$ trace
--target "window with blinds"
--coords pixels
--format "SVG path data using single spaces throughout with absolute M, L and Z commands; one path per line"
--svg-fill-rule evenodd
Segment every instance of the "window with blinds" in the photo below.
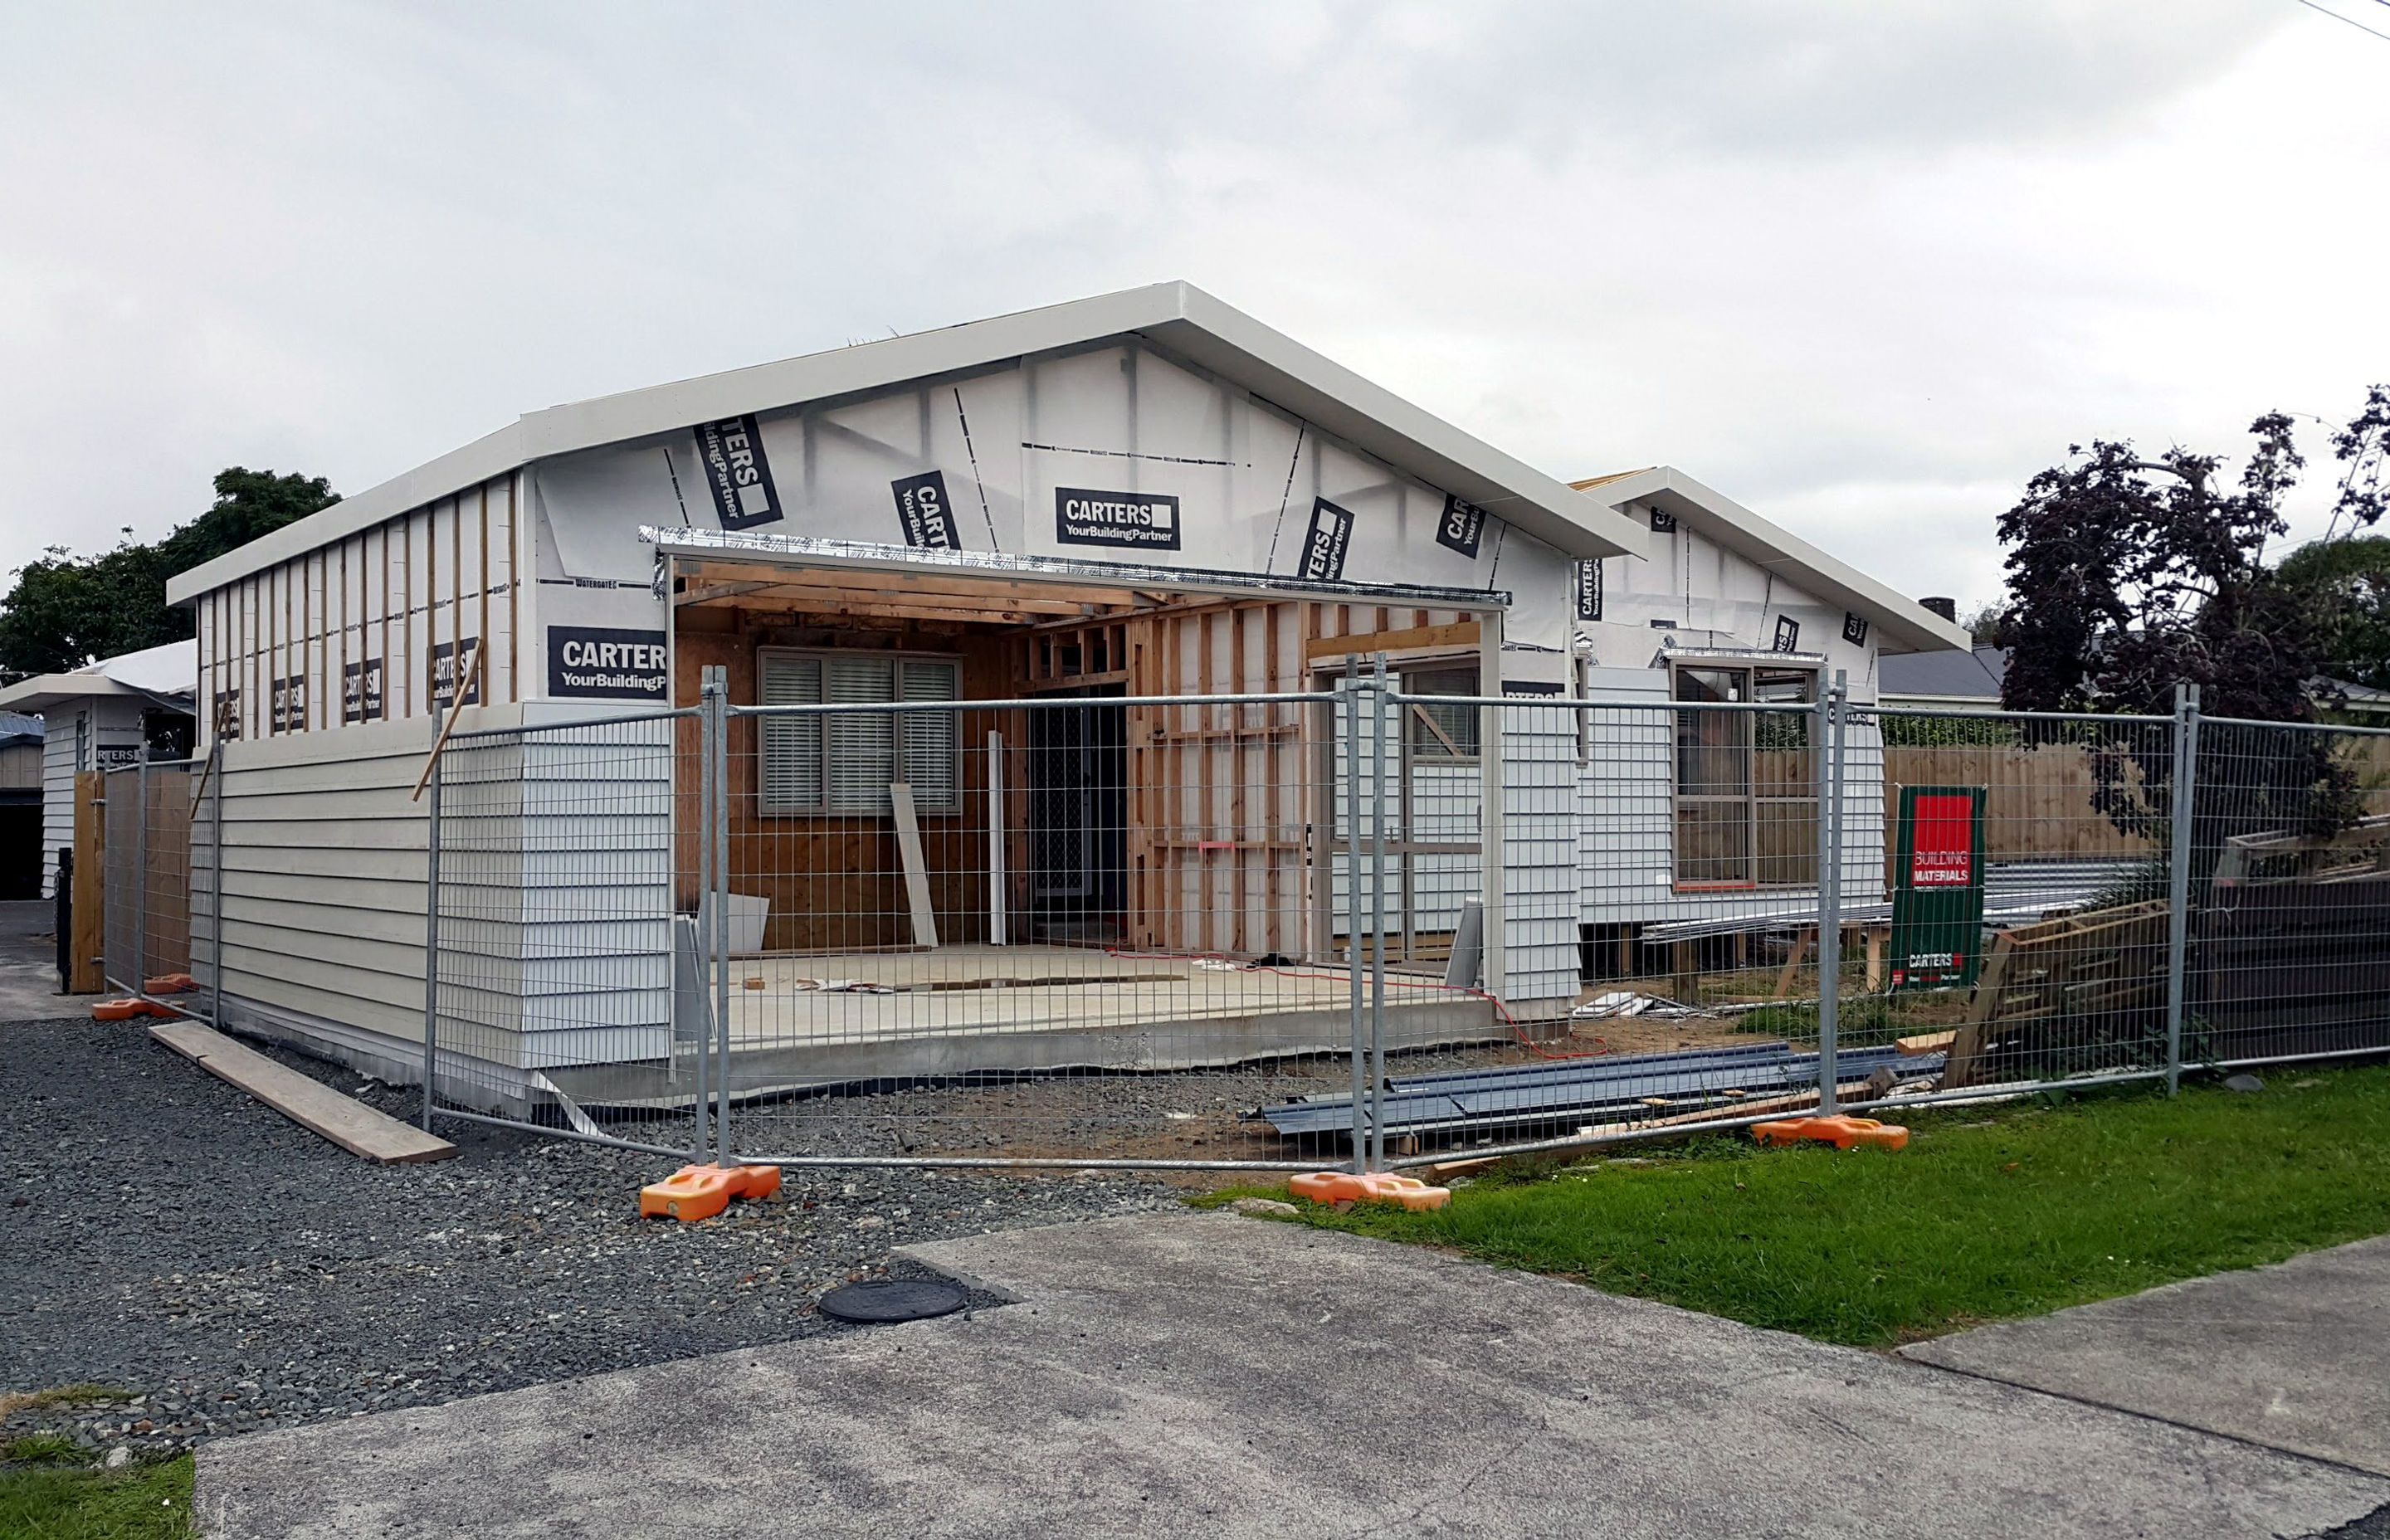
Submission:
M 760 722 L 762 811 L 774 815 L 887 815 L 891 810 L 889 786 L 898 780 L 911 785 L 917 809 L 923 814 L 955 815 L 960 811 L 958 712 L 944 710 L 920 712 L 857 712 L 763 717 Z M 759 705 L 874 705 L 959 699 L 959 667 L 955 660 L 766 648 L 759 654 Z

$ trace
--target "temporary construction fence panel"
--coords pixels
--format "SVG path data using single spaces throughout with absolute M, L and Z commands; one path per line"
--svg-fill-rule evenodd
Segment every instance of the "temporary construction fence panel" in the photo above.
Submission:
M 2206 719 L 2194 728 L 2196 789 L 2187 878 L 2194 895 L 2181 995 L 2184 1059 L 2191 1062 L 2258 1062 L 2378 1048 L 2390 1042 L 2390 775 L 2384 770 L 2390 735 L 2379 730 Z
M 675 829 L 702 828 L 705 782 L 675 736 L 694 713 L 660 712 L 601 718 L 591 713 L 453 735 L 427 789 L 434 903 L 424 922 L 435 965 L 433 1004 L 419 1027 L 439 1069 L 434 1107 L 484 1118 L 553 1118 L 575 1132 L 691 1149 L 700 1142 L 695 1113 L 705 1041 L 693 976 L 675 980 L 697 966 L 695 924 L 680 920 L 684 898 L 702 902 L 704 872 L 683 863 Z
M 201 986 L 175 1003 L 405 1081 L 431 1080 L 424 1116 L 488 1119 L 673 1154 L 821 1162 L 1267 1167 L 1405 1163 L 1727 1127 L 1821 1107 L 1870 1111 L 2040 1089 L 2178 1079 L 2185 1070 L 2390 1049 L 2390 732 L 2204 718 L 2189 696 L 2172 716 L 1927 712 L 1852 702 L 1831 678 L 1804 699 L 1712 678 L 1689 697 L 1473 696 L 1342 657 L 1317 688 L 1220 696 L 1105 694 L 1084 681 L 1010 699 L 957 699 L 941 685 L 736 708 L 717 675 L 693 708 L 621 712 L 520 708 L 442 741 L 426 723 L 219 747 L 212 761 L 119 771 L 105 781 L 108 973 L 127 988 L 187 967 Z M 1168 645 L 1204 648 L 1287 650 L 1247 618 L 1193 624 Z M 1117 627 L 1105 656 L 1164 634 Z
M 152 980 L 176 979 L 191 968 L 191 762 L 144 762 L 106 772 L 101 779 L 104 840 L 104 972 L 109 985 L 137 994 Z
M 1177 1163 L 1295 1163 L 1242 1115 L 1265 1101 L 1354 1087 L 1355 1001 L 1366 970 L 1355 966 L 1336 875 L 1374 855 L 1376 827 L 1350 816 L 1354 764 L 1368 758 L 1351 729 L 1357 691 L 1167 698 L 1065 693 L 993 700 L 723 708 L 727 804 L 716 817 L 726 859 L 716 901 L 728 916 L 756 905 L 752 930 L 713 959 L 734 1150 L 749 1159 Z M 884 795 L 860 806 L 762 807 L 745 790 L 775 782 L 773 756 L 816 740 L 807 718 L 884 723 L 856 733 L 898 746 Z M 1395 981 L 1383 1033 L 1392 1047 L 1420 1053 L 1500 1035 L 1491 1003 L 1471 990 L 1444 988 L 1440 970 Z M 913 754 L 959 764 L 957 795 L 917 796 Z M 790 949 L 776 937 L 821 931 L 828 909 L 843 912 L 854 945 Z

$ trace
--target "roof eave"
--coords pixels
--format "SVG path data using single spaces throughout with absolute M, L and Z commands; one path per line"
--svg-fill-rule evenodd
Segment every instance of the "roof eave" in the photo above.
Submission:
M 82 675 L 69 673 L 32 676 L 0 689 L 0 711 L 19 711 L 38 715 L 56 706 L 82 699 L 114 697 L 149 698 L 149 693 L 101 675 Z
M 1891 654 L 1972 648 L 1972 636 L 1966 629 L 1861 572 L 1672 466 L 1663 466 L 1608 480 L 1577 494 L 1619 508 L 1637 502 L 1656 506 L 1691 523 L 1768 571 L 1777 571 L 1811 593 L 1867 617 L 1875 627 L 1879 651 Z

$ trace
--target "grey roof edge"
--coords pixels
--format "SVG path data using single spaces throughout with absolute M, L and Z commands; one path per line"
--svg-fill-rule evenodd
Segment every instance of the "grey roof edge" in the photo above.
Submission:
M 1814 593 L 1868 617 L 1878 628 L 1879 650 L 1897 653 L 1972 648 L 1972 637 L 1965 629 L 1817 547 L 1673 466 L 1663 465 L 1605 481 L 1574 494 L 1602 502 L 1616 510 L 1631 503 L 1655 503 L 1770 570 L 1782 571 Z
M 942 376 L 1118 335 L 1142 335 L 1458 496 L 1569 555 L 1643 554 L 1647 534 L 1628 520 L 1183 281 L 1169 281 L 545 408 L 317 513 L 168 580 L 167 599 L 174 605 L 545 457 L 690 428 L 695 424 Z
M 195 692 L 147 690 L 104 676 L 80 671 L 31 676 L 0 689 L 0 710 L 44 715 L 52 707 L 76 700 L 119 697 L 144 700 L 173 709 L 189 710 Z

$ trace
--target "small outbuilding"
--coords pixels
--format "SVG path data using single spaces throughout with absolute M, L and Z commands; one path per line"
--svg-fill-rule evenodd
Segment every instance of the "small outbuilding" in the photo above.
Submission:
M 74 835 L 74 778 L 78 773 L 120 768 L 147 759 L 172 760 L 187 756 L 193 745 L 192 706 L 199 644 L 187 639 L 100 660 L 79 669 L 32 676 L 0 690 L 0 711 L 38 715 L 41 737 L 39 895 L 54 894 L 60 851 L 72 848 Z

